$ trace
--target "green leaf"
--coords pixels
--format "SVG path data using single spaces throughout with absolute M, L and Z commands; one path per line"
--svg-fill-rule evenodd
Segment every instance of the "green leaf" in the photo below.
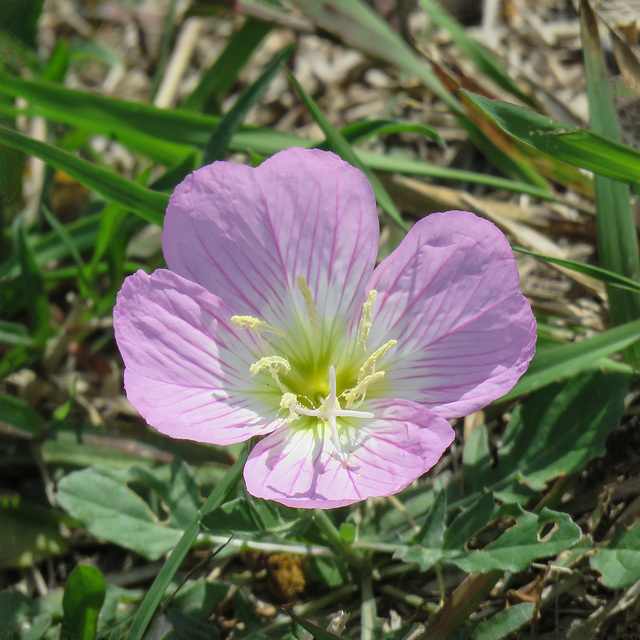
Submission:
M 41 270 L 35 259 L 33 250 L 28 240 L 26 231 L 20 219 L 16 218 L 14 225 L 14 236 L 20 268 L 21 282 L 26 299 L 27 307 L 33 338 L 36 343 L 43 343 L 49 336 L 51 332 L 49 313 L 49 304 L 45 289 L 44 280 Z
M 534 357 L 526 373 L 509 393 L 500 398 L 500 402 L 507 401 L 540 388 L 558 380 L 574 374 L 584 369 L 606 367 L 606 362 L 601 359 L 624 348 L 640 339 L 640 319 L 604 332 L 594 337 L 557 347 L 553 347 L 538 351 Z M 633 372 L 629 367 L 629 375 Z
M 223 479 L 216 487 L 199 511 L 176 545 L 148 591 L 134 619 L 126 640 L 141 640 L 154 613 L 172 579 L 200 532 L 200 522 L 205 515 L 220 506 L 231 489 L 241 477 L 243 468 L 249 452 L 245 449 Z
M 3 394 L 0 394 L 0 423 L 7 425 L 13 429 L 30 438 L 34 438 L 40 436 L 44 431 L 44 423 L 38 412 L 35 411 L 30 405 L 15 397 Z
M 597 134 L 576 127 L 563 124 L 522 107 L 498 100 L 494 100 L 468 92 L 463 93 L 488 116 L 495 121 L 502 130 L 541 151 L 574 165 L 617 180 L 632 183 L 640 182 L 640 152 Z
M 346 141 L 352 145 L 370 138 L 376 136 L 401 133 L 413 133 L 434 139 L 441 146 L 444 144 L 441 137 L 436 130 L 422 124 L 390 119 L 375 119 L 351 124 L 346 126 L 340 130 L 340 134 L 344 137 Z M 318 147 L 322 148 L 326 146 L 321 143 Z
M 330 147 L 336 153 L 344 160 L 362 171 L 373 188 L 378 203 L 383 209 L 405 232 L 408 228 L 400 213 L 382 184 L 378 179 L 360 160 L 344 137 L 331 124 L 314 101 L 304 90 L 295 78 L 289 74 L 289 78 L 298 94 L 304 103 L 313 118 L 323 131 Z
M 58 513 L 36 505 L 27 503 L 16 497 L 0 496 L 0 520 L 3 524 L 0 528 L 0 568 L 26 568 L 31 567 L 44 559 L 64 554 L 67 550 L 67 544 L 60 531 L 61 519 Z
M 564 382 L 551 385 L 537 392 L 514 410 L 497 455 L 497 462 L 474 458 L 476 443 L 472 442 L 470 456 L 465 449 L 464 460 L 465 474 L 472 488 L 489 487 L 496 491 L 520 479 L 535 490 L 541 490 L 549 480 L 559 475 L 569 475 L 583 468 L 587 462 L 605 451 L 604 441 L 608 433 L 620 425 L 630 378 L 619 374 L 596 371 L 576 376 Z M 508 495 L 501 498 L 509 501 Z
M 202 518 L 202 527 L 209 531 L 244 533 L 250 533 L 254 535 L 266 535 L 280 537 L 298 535 L 310 524 L 311 517 L 307 515 L 300 516 L 296 510 L 287 508 L 268 501 L 260 500 L 250 500 L 240 497 L 212 511 Z
M 470 37 L 466 29 L 446 11 L 440 3 L 433 0 L 420 0 L 420 7 L 429 15 L 430 21 L 447 31 L 456 45 L 476 67 L 480 71 L 499 86 L 519 99 L 533 107 L 535 103 L 531 97 L 524 93 L 504 70 L 505 66 L 498 63 L 495 55 Z
M 145 154 L 146 140 L 190 144 L 203 149 L 220 119 L 178 110 L 165 110 L 150 106 L 100 96 L 32 80 L 19 79 L 0 72 L 0 93 L 22 97 L 30 102 L 32 110 L 50 119 L 83 128 L 87 131 L 115 137 L 132 150 Z M 526 193 L 545 199 L 553 199 L 549 189 L 527 183 L 484 174 L 438 166 L 416 160 L 410 156 L 400 153 L 385 155 L 358 150 L 359 159 L 371 169 L 483 184 L 496 189 L 504 189 L 511 192 Z M 251 150 L 262 155 L 270 155 L 292 146 L 313 147 L 312 141 L 294 135 L 252 127 L 244 127 L 231 138 L 230 149 L 237 151 Z M 175 165 L 176 158 L 185 158 L 191 148 L 182 146 L 179 153 L 175 150 L 167 150 L 168 166 Z
M 28 346 L 32 346 L 34 343 L 33 339 L 30 337 L 29 332 L 26 326 L 20 323 L 0 320 L 0 344 Z
M 618 589 L 626 587 L 640 579 L 640 524 L 636 523 L 632 529 L 628 530 L 624 527 L 618 527 L 612 539 L 604 546 L 599 547 L 596 554 L 590 558 L 591 567 L 602 574 L 602 583 L 612 589 Z
M 533 603 L 524 603 L 512 606 L 497 613 L 487 620 L 480 623 L 473 632 L 472 640 L 500 640 L 507 637 L 512 632 L 516 631 L 525 624 L 531 621 L 536 611 L 536 605 Z
M 282 63 L 289 58 L 293 50 L 293 44 L 289 44 L 280 51 L 267 66 L 257 79 L 245 90 L 225 116 L 221 120 L 207 144 L 203 152 L 202 165 L 207 165 L 217 160 L 222 160 L 225 155 L 233 134 L 240 127 L 248 112 L 267 88 L 281 67 Z
M 616 176 L 596 175 L 595 180 L 595 193 L 598 246 L 601 264 L 605 268 L 635 280 L 640 280 L 640 262 L 637 233 L 628 186 L 619 182 L 622 178 L 620 173 Z M 621 137 L 603 52 L 598 32 L 597 21 L 588 0 L 580 0 L 580 22 L 584 56 L 591 127 L 593 131 L 616 143 L 620 143 Z M 612 321 L 615 326 L 640 318 L 640 294 L 607 286 L 607 290 Z M 623 352 L 624 359 L 640 367 L 640 343 Z M 636 169 L 640 168 L 640 152 L 636 159 Z M 640 184 L 640 176 L 634 181 Z M 609 161 L 614 164 L 613 158 Z
M 182 530 L 161 524 L 146 503 L 132 490 L 126 484 L 125 478 L 110 468 L 95 466 L 66 475 L 58 485 L 58 501 L 67 512 L 80 522 L 95 536 L 133 550 L 151 560 L 156 560 L 176 545 L 181 538 Z
M 99 569 L 89 565 L 79 564 L 74 568 L 69 577 L 64 591 L 63 602 L 64 619 L 62 635 L 70 640 L 93 640 L 96 636 L 96 627 L 99 614 L 105 599 L 106 589 L 105 579 Z
M 520 253 L 533 256 L 551 263 L 566 267 L 577 272 L 582 273 L 610 285 L 636 292 L 640 292 L 640 282 L 634 280 L 618 274 L 609 270 L 570 260 L 558 258 L 542 254 L 516 246 L 512 246 L 513 250 Z
M 0 126 L 0 142 L 39 158 L 52 167 L 62 170 L 77 181 L 105 197 L 129 209 L 150 223 L 162 226 L 164 214 L 169 199 L 166 195 L 149 190 L 108 170 L 95 166 L 80 158 L 42 142 L 29 138 L 7 128 Z
M 496 570 L 518 572 L 527 568 L 531 562 L 544 557 L 553 556 L 577 543 L 581 537 L 581 530 L 567 514 L 544 509 L 537 514 L 526 512 L 517 502 L 495 506 L 492 493 L 485 493 L 468 508 L 464 510 L 451 522 L 445 533 L 443 546 L 438 548 L 415 545 L 411 547 L 399 547 L 394 557 L 400 558 L 405 562 L 418 562 L 422 571 L 426 571 L 439 561 L 446 561 L 454 564 L 464 571 L 486 573 Z
M 219 104 L 229 91 L 237 80 L 240 73 L 264 38 L 272 28 L 272 24 L 254 18 L 248 17 L 242 25 L 229 40 L 225 48 L 211 67 L 204 72 L 198 85 L 182 104 L 182 108 L 196 111 L 215 112 L 219 111 Z
M 5 31 L 21 41 L 25 45 L 30 48 L 36 49 L 36 40 L 37 24 L 43 9 L 44 0 L 2 0 L 0 3 L 0 14 L 2 18 L 0 25 L 0 31 Z

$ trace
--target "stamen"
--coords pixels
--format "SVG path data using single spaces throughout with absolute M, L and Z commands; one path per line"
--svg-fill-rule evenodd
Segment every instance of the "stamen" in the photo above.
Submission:
M 392 347 L 397 344 L 397 340 L 390 340 L 372 353 L 360 368 L 358 376 L 358 383 L 362 381 L 367 376 L 375 372 L 375 363 Z
M 307 314 L 312 333 L 315 338 L 319 337 L 318 319 L 317 308 L 313 299 L 312 293 L 303 275 L 298 275 L 296 279 L 297 285 L 305 301 Z
M 371 319 L 372 315 L 372 303 L 377 294 L 377 290 L 371 290 L 368 295 L 367 300 L 363 303 L 361 320 L 359 325 L 358 344 L 363 350 L 366 350 L 366 341 L 369 335 L 372 325 Z
M 275 381 L 282 392 L 285 393 L 286 390 L 279 377 L 279 369 L 280 367 L 285 375 L 290 371 L 291 367 L 289 362 L 284 358 L 277 356 L 268 356 L 262 358 L 250 366 L 249 369 L 252 376 L 267 368 L 271 376 Z
M 263 331 L 273 333 L 281 337 L 285 337 L 285 333 L 281 330 L 271 325 L 264 321 L 252 316 L 247 315 L 245 316 L 235 315 L 231 317 L 231 322 L 241 328 L 245 328 L 252 332 L 258 332 Z
M 384 371 L 380 371 L 369 374 L 361 380 L 359 380 L 355 387 L 351 389 L 343 395 L 345 401 L 345 405 L 348 409 L 357 403 L 357 406 L 362 403 L 365 399 L 368 386 L 384 377 L 385 373 Z

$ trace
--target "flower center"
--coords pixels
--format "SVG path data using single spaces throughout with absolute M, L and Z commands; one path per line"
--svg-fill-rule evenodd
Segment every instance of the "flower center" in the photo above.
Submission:
M 367 342 L 372 326 L 372 304 L 377 292 L 370 291 L 362 307 L 361 317 L 354 343 L 350 344 L 344 338 L 323 340 L 323 326 L 310 290 L 303 276 L 298 276 L 296 282 L 305 304 L 307 323 L 304 331 L 305 339 L 297 340 L 281 330 L 253 316 L 234 316 L 230 319 L 237 326 L 260 334 L 269 333 L 275 336 L 267 342 L 273 355 L 266 355 L 250 366 L 250 376 L 267 375 L 273 380 L 266 383 L 278 399 L 278 413 L 286 412 L 283 418 L 286 424 L 298 421 L 301 427 L 310 427 L 320 421 L 329 427 L 336 452 L 341 455 L 340 431 L 350 426 L 343 419 L 370 419 L 376 417 L 370 412 L 357 409 L 364 402 L 369 387 L 384 377 L 385 371 L 375 369 L 378 362 L 398 341 L 391 340 L 367 355 Z

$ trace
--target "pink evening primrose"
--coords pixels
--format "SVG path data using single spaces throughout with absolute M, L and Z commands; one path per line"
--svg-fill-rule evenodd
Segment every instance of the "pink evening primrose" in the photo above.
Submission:
M 432 467 L 455 438 L 448 420 L 477 410 L 509 391 L 524 372 L 535 350 L 535 321 L 528 302 L 518 290 L 519 279 L 513 254 L 504 235 L 491 223 L 462 210 L 433 214 L 416 223 L 395 251 L 374 269 L 379 244 L 379 225 L 373 191 L 362 173 L 330 152 L 292 148 L 276 154 L 257 168 L 219 161 L 193 172 L 175 189 L 168 206 L 162 240 L 168 270 L 136 273 L 125 280 L 114 313 L 115 336 L 124 361 L 127 397 L 145 419 L 159 431 L 173 437 L 224 445 L 266 435 L 252 448 L 243 473 L 249 493 L 293 507 L 328 508 L 344 506 L 369 497 L 395 494 Z

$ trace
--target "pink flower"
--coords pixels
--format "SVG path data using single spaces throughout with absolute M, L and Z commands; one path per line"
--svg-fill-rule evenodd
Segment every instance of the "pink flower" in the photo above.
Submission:
M 374 270 L 380 233 L 373 192 L 362 173 L 329 152 L 289 148 L 255 168 L 219 161 L 190 174 L 174 191 L 168 207 L 162 239 L 167 267 L 148 275 L 141 270 L 126 279 L 114 310 L 115 335 L 125 363 L 125 384 L 128 398 L 150 425 L 173 437 L 225 445 L 264 435 L 251 452 L 243 472 L 249 493 L 295 507 L 331 508 L 400 491 L 434 465 L 455 437 L 447 419 L 472 413 L 508 392 L 524 372 L 535 350 L 535 322 L 528 302 L 518 290 L 518 275 L 513 254 L 503 234 L 494 225 L 467 212 L 435 213 L 416 223 L 397 249 Z

